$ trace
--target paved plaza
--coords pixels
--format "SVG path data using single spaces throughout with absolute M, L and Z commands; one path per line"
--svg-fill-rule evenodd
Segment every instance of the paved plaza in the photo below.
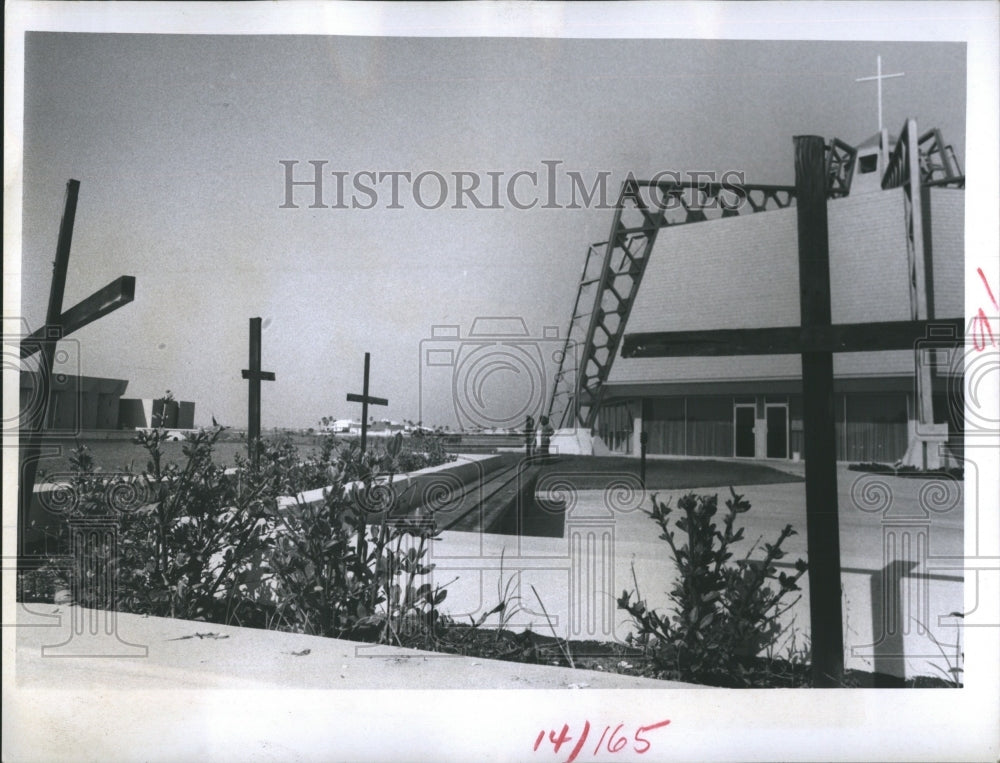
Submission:
M 918 479 L 850 471 L 840 464 L 838 478 L 846 667 L 901 676 L 939 675 L 933 665 L 948 667 L 933 639 L 940 641 L 953 661 L 959 620 L 949 614 L 963 611 L 963 484 L 949 479 Z M 659 538 L 659 527 L 641 510 L 649 508 L 651 497 L 640 492 L 583 490 L 564 495 L 568 502 L 563 538 L 547 538 L 447 532 L 431 548 L 435 583 L 448 586 L 449 594 L 442 609 L 458 618 L 477 617 L 498 603 L 498 582 L 517 576 L 520 612 L 505 625 L 514 630 L 528 629 L 572 639 L 621 640 L 631 631 L 631 622 L 613 603 L 624 589 L 633 590 L 636 582 L 649 607 L 668 609 L 668 592 L 673 582 L 668 545 Z M 741 517 L 747 524 L 746 538 L 735 550 L 745 553 L 755 541 L 772 542 L 789 522 L 798 533 L 786 541 L 788 572 L 797 558 L 806 558 L 805 483 L 734 487 L 753 507 Z M 801 599 L 786 616 L 796 647 L 803 647 L 809 637 L 809 594 L 805 577 Z M 678 497 L 688 492 L 719 495 L 721 525 L 728 489 L 714 488 L 662 491 L 657 498 L 675 505 Z M 779 646 L 779 654 L 793 646 L 790 640 Z M 788 464 L 788 469 L 801 469 L 802 464 Z M 486 623 L 497 625 L 496 615 Z

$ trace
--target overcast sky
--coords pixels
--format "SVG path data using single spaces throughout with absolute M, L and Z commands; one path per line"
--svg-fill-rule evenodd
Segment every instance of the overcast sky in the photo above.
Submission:
M 906 72 L 884 84 L 884 122 L 893 133 L 912 115 L 921 128 L 940 127 L 965 168 L 965 44 L 903 43 L 209 36 L 31 33 L 26 40 L 22 313 L 34 329 L 42 322 L 66 180 L 77 178 L 81 188 L 65 303 L 66 308 L 121 274 L 137 277 L 136 301 L 77 333 L 83 374 L 128 379 L 127 397 L 153 397 L 170 388 L 178 399 L 196 401 L 196 422 L 245 426 L 248 318 L 263 317 L 263 363 L 278 379 L 263 386 L 263 426 L 310 426 L 323 416 L 359 417 L 360 406 L 344 402 L 346 392 L 360 392 L 364 351 L 372 352 L 372 393 L 391 401 L 373 414 L 455 426 L 453 370 L 423 365 L 422 348 L 462 346 L 461 338 L 428 342 L 436 325 L 455 325 L 466 338 L 477 315 L 521 317 L 532 340 L 554 326 L 564 335 L 588 244 L 605 239 L 612 220 L 608 208 L 549 209 L 548 166 L 556 169 L 555 207 L 568 204 L 573 171 L 589 185 L 605 171 L 612 201 L 627 173 L 741 171 L 748 182 L 793 184 L 792 136 L 809 133 L 858 143 L 877 130 L 876 85 L 854 80 L 874 74 L 877 54 L 886 73 Z M 523 378 L 512 368 L 481 378 L 485 410 L 516 410 Z M 401 175 L 396 205 L 392 205 L 390 177 L 374 183 L 376 199 L 352 186 L 363 172 L 440 173 L 449 195 L 439 209 L 437 176 L 425 175 L 418 199 Z M 344 178 L 343 208 L 316 208 L 310 187 L 294 187 L 288 209 L 283 161 L 294 161 L 295 180 L 311 179 L 314 162 L 323 162 L 325 205 L 338 202 L 336 171 Z M 497 209 L 456 209 L 457 171 L 479 180 L 478 200 Z M 538 173 L 538 191 L 525 174 L 510 182 L 517 171 Z M 677 277 L 698 264 L 678 260 Z

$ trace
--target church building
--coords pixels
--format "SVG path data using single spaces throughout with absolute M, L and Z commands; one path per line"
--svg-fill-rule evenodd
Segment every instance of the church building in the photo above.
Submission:
M 852 166 L 847 167 L 845 192 L 831 195 L 827 202 L 832 323 L 844 324 L 960 317 L 964 314 L 964 180 L 953 153 L 935 129 L 923 135 L 911 154 L 884 130 L 849 150 Z M 629 357 L 616 351 L 603 379 L 590 429 L 612 453 L 639 454 L 641 433 L 645 433 L 648 454 L 785 459 L 804 458 L 801 365 L 800 355 L 753 355 L 734 357 Z M 784 207 L 751 214 L 727 214 L 695 224 L 669 225 L 659 230 L 631 304 L 620 334 L 790 326 L 799 325 L 797 212 L 792 202 Z M 948 363 L 938 359 L 924 375 L 930 386 L 922 400 L 932 402 L 933 411 L 919 415 L 920 393 L 915 350 L 834 354 L 835 416 L 838 461 L 895 463 L 906 458 L 921 425 L 933 418 L 937 450 L 957 452 L 963 440 L 962 353 L 950 353 Z M 923 263 L 919 280 L 922 316 L 915 313 L 914 247 Z M 894 181 L 892 175 L 909 165 L 922 179 L 916 186 Z M 908 120 L 911 145 L 916 123 Z

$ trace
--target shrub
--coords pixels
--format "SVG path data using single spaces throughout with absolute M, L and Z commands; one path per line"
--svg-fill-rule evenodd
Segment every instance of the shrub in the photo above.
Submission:
M 775 641 L 782 630 L 779 619 L 795 602 L 782 604 L 786 595 L 799 589 L 797 582 L 808 567 L 800 558 L 795 564 L 795 574 L 778 573 L 774 563 L 786 554 L 781 548 L 784 541 L 796 532 L 788 524 L 773 544 L 764 544 L 763 558 L 750 558 L 757 544 L 733 565 L 731 546 L 744 539 L 744 528 L 734 529 L 737 517 L 752 507 L 732 489 L 721 531 L 714 520 L 718 510 L 716 495 L 700 496 L 689 494 L 679 499 L 676 510 L 653 496 L 653 510 L 646 513 L 661 527 L 661 538 L 667 542 L 677 577 L 669 595 L 674 612 L 666 616 L 648 608 L 637 590 L 624 592 L 617 602 L 619 608 L 628 612 L 639 631 L 639 642 L 648 648 L 658 666 L 677 679 L 731 686 L 748 686 L 753 680 L 754 658 Z M 777 582 L 777 591 L 768 583 Z
M 332 437 L 319 456 L 302 460 L 288 438 L 263 443 L 260 469 L 251 471 L 243 459 L 229 472 L 212 461 L 212 448 L 224 430 L 219 428 L 190 435 L 184 444 L 185 466 L 163 465 L 164 429 L 144 430 L 135 441 L 149 453 L 144 472 L 100 473 L 85 446 L 73 451 L 68 518 L 59 530 L 58 547 L 71 553 L 21 578 L 21 593 L 34 599 L 67 587 L 78 605 L 146 614 L 270 627 L 326 636 L 343 636 L 401 644 L 432 641 L 438 621 L 436 606 L 445 598 L 445 591 L 420 581 L 433 567 L 425 563 L 426 541 L 437 534 L 433 523 L 418 517 L 394 518 L 395 498 L 390 486 L 402 449 L 400 435 L 386 443 L 383 453 L 361 454 L 355 442 L 335 453 Z M 329 486 L 320 502 L 279 507 L 279 497 L 296 494 L 318 483 Z M 87 534 L 88 544 L 73 548 L 71 533 L 94 519 L 110 531 L 102 535 Z
M 57 529 L 56 546 L 68 554 L 42 568 L 41 575 L 51 579 L 51 585 L 69 588 L 76 604 L 97 608 L 113 608 L 129 612 L 193 619 L 229 621 L 241 576 L 260 555 L 266 502 L 274 499 L 259 485 L 250 484 L 213 463 L 210 454 L 223 429 L 217 428 L 190 435 L 183 446 L 186 466 L 164 465 L 161 444 L 167 437 L 165 429 L 142 431 L 134 441 L 146 450 L 150 460 L 142 473 L 127 471 L 108 474 L 97 470 L 86 446 L 76 448 L 71 457 L 72 477 L 66 489 L 66 521 Z M 73 533 L 88 541 L 74 548 Z M 87 532 L 96 523 L 106 531 L 102 533 Z
M 395 501 L 392 485 L 395 461 L 401 453 L 401 435 L 387 442 L 385 453 L 360 453 L 355 442 L 342 451 L 338 468 L 340 479 L 324 493 L 324 501 L 307 504 L 301 503 L 273 512 L 279 530 L 266 564 L 272 576 L 277 627 L 315 635 L 355 638 L 404 645 L 427 644 L 433 640 L 438 619 L 436 607 L 447 593 L 426 583 L 417 585 L 417 579 L 430 573 L 434 566 L 424 563 L 427 540 L 437 536 L 433 522 L 420 517 L 392 518 Z M 354 475 L 360 484 L 344 490 L 344 474 Z

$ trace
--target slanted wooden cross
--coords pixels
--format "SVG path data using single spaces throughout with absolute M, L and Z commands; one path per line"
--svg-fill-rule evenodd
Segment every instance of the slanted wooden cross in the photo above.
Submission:
M 375 405 L 388 406 L 388 399 L 369 396 L 369 383 L 370 353 L 366 352 L 364 358 L 364 366 L 363 393 L 360 395 L 348 393 L 346 398 L 348 402 L 362 402 L 362 407 L 361 439 L 360 441 L 361 453 L 365 453 L 366 445 L 368 414 L 368 404 Z
M 27 525 L 40 453 L 43 432 L 48 423 L 51 391 L 48 387 L 53 376 L 56 342 L 86 325 L 133 301 L 135 292 L 135 277 L 122 276 L 96 292 L 65 312 L 62 310 L 80 182 L 71 178 L 67 183 L 66 199 L 59 231 L 45 325 L 21 341 L 20 358 L 24 360 L 39 352 L 41 356 L 37 380 L 44 387 L 41 391 L 42 409 L 39 416 L 19 431 L 22 469 L 19 485 L 18 520 L 19 538 L 23 539 Z
M 964 332 L 963 318 L 840 325 L 831 325 L 831 308 L 824 139 L 816 136 L 795 137 L 796 194 L 801 326 L 795 327 L 626 334 L 621 355 L 628 357 L 734 356 L 760 354 L 802 354 L 805 472 L 813 683 L 818 687 L 840 687 L 844 669 L 843 650 L 833 373 L 832 353 L 913 349 L 917 341 L 929 336 L 928 327 L 948 327 L 959 344 Z
M 259 444 L 261 433 L 260 425 L 261 411 L 261 381 L 275 381 L 275 373 L 261 370 L 262 341 L 261 336 L 261 317 L 250 318 L 249 363 L 250 368 L 242 370 L 242 378 L 249 380 L 248 411 L 248 428 L 247 432 L 248 454 L 252 468 L 255 472 L 259 466 Z

